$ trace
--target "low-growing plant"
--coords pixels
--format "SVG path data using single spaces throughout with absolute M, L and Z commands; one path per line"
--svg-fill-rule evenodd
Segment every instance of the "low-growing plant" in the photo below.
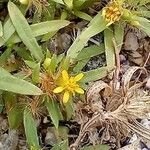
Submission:
M 4 47 L 4 51 L 0 56 L 0 90 L 1 100 L 4 104 L 0 106 L 1 113 L 5 112 L 8 116 L 9 125 L 11 129 L 17 129 L 23 125 L 24 127 L 26 137 L 30 150 L 41 149 L 38 136 L 36 121 L 44 116 L 50 116 L 51 121 L 58 133 L 61 126 L 59 124 L 60 121 L 67 121 L 75 117 L 76 112 L 75 104 L 79 101 L 84 101 L 86 98 L 86 93 L 89 83 L 105 77 L 117 67 L 118 70 L 119 66 L 119 55 L 123 43 L 125 26 L 128 25 L 135 27 L 150 36 L 150 21 L 147 19 L 149 12 L 145 6 L 149 2 L 145 1 L 140 1 L 135 4 L 134 1 L 122 0 L 112 0 L 98 12 L 96 17 L 84 12 L 98 0 L 47 0 L 20 0 L 16 2 L 8 1 L 8 16 L 4 22 L 0 22 L 0 47 Z M 57 55 L 54 50 L 50 51 L 47 46 L 44 46 L 49 39 L 59 32 L 59 30 L 68 26 L 74 18 L 79 18 L 85 20 L 89 23 L 72 42 L 72 44 L 66 52 Z M 127 121 L 133 120 L 137 125 L 136 116 L 132 118 L 126 116 L 120 119 L 117 114 L 124 115 L 125 107 L 129 106 L 130 99 L 129 102 L 123 105 L 119 103 L 107 118 L 99 114 L 98 119 L 99 123 L 106 124 L 106 120 L 109 119 L 110 123 L 118 123 L 124 128 L 123 124 L 141 134 L 141 131 Z M 92 56 L 93 57 L 101 54 L 104 53 L 106 57 L 106 66 L 84 72 L 83 69 Z M 88 41 L 94 36 L 101 32 L 103 32 L 104 38 L 104 44 L 96 45 L 89 44 Z M 52 149 L 67 149 L 69 145 L 68 137 L 63 139 L 59 139 Z M 83 134 L 91 127 L 91 123 L 87 128 L 82 127 L 79 136 L 73 146 L 77 147 L 84 135 Z M 30 10 L 33 14 L 32 19 L 26 19 L 25 16 Z M 108 92 L 112 88 L 104 83 L 100 83 L 109 89 Z M 108 147 L 102 145 L 100 146 L 108 149 Z M 123 103 L 125 103 L 126 97 L 124 97 Z M 134 113 L 130 107 L 130 113 Z M 92 122 L 93 116 L 90 121 L 94 124 L 96 122 Z M 144 11 L 140 10 L 141 5 Z M 128 92 L 124 93 L 120 91 L 124 94 L 129 94 Z M 131 97 L 134 98 L 133 92 Z M 91 102 L 95 99 L 92 97 Z M 146 96 L 142 99 L 150 97 Z M 103 110 L 99 107 L 99 111 Z M 149 135 L 145 131 L 145 135 Z M 88 90 L 87 95 L 88 97 L 89 92 Z M 111 96 L 110 98 L 114 100 Z

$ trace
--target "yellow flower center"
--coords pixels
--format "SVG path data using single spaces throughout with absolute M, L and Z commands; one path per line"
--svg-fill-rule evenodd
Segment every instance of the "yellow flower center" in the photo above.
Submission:
M 83 78 L 83 74 L 81 73 L 77 75 L 74 77 L 71 76 L 70 78 L 66 70 L 63 70 L 62 73 L 62 77 L 58 87 L 53 90 L 54 93 L 59 93 L 64 91 L 63 102 L 66 103 L 69 99 L 69 95 L 71 94 L 75 95 L 75 91 L 76 92 L 80 94 L 84 94 L 84 90 L 81 88 L 80 88 L 79 84 L 76 83 Z
M 74 93 L 74 89 L 80 86 L 76 83 L 76 80 L 75 82 L 72 76 L 67 82 L 64 82 L 64 88 L 69 91 L 73 93 Z
M 118 21 L 119 21 L 119 20 L 122 15 L 122 8 L 118 2 L 114 1 L 110 2 L 104 9 L 103 8 L 102 15 L 106 20 L 107 21 L 110 23 L 112 23 Z

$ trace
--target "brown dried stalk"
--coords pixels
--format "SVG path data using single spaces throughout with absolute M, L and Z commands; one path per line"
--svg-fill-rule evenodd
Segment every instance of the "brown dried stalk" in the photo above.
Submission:
M 117 140 L 117 146 L 120 147 L 120 141 L 121 141 L 130 134 L 131 131 L 135 132 L 141 136 L 150 140 L 150 131 L 141 125 L 136 119 L 148 118 L 148 114 L 150 111 L 150 97 L 147 92 L 142 89 L 142 87 L 146 80 L 138 83 L 132 84 L 131 79 L 133 75 L 137 70 L 141 70 L 147 74 L 147 70 L 142 67 L 130 67 L 127 72 L 123 75 L 120 88 L 113 90 L 114 85 L 110 86 L 102 81 L 97 81 L 88 89 L 86 103 L 80 104 L 77 108 L 78 116 L 80 116 L 81 127 L 79 135 L 74 144 L 69 147 L 72 149 L 77 149 L 87 133 L 90 134 L 96 128 L 105 128 L 105 131 L 109 131 L 103 133 L 100 139 L 102 143 L 105 137 L 115 136 Z M 88 121 L 83 121 L 88 119 Z M 109 141 L 109 138 L 106 140 Z

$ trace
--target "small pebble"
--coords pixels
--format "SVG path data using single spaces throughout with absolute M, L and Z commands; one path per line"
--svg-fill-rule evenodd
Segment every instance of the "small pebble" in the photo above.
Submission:
M 147 148 L 143 148 L 142 150 L 149 150 Z

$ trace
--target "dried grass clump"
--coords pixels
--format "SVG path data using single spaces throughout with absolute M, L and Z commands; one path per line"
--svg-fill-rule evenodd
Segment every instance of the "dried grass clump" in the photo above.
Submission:
M 147 129 L 138 122 L 137 119 L 141 119 L 148 118 L 148 114 L 150 111 L 150 97 L 147 91 L 143 87 L 146 80 L 142 81 L 131 81 L 133 74 L 139 70 L 145 72 L 147 75 L 146 69 L 139 67 L 130 67 L 127 71 L 123 76 L 121 82 L 113 82 L 111 86 L 102 81 L 97 81 L 88 89 L 86 103 L 82 103 L 80 102 L 77 106 L 77 115 L 78 121 L 81 125 L 81 129 L 79 135 L 74 144 L 71 145 L 71 149 L 77 149 L 84 139 L 87 139 L 94 144 L 102 143 L 107 142 L 113 137 L 115 137 L 115 144 L 120 148 L 120 142 L 124 140 L 128 136 L 130 136 L 131 131 L 136 133 L 141 136 L 150 140 L 150 130 Z M 90 137 L 96 132 L 96 138 L 91 140 Z M 85 138 L 88 134 L 89 139 Z M 117 87 L 118 83 L 119 83 L 118 89 Z

